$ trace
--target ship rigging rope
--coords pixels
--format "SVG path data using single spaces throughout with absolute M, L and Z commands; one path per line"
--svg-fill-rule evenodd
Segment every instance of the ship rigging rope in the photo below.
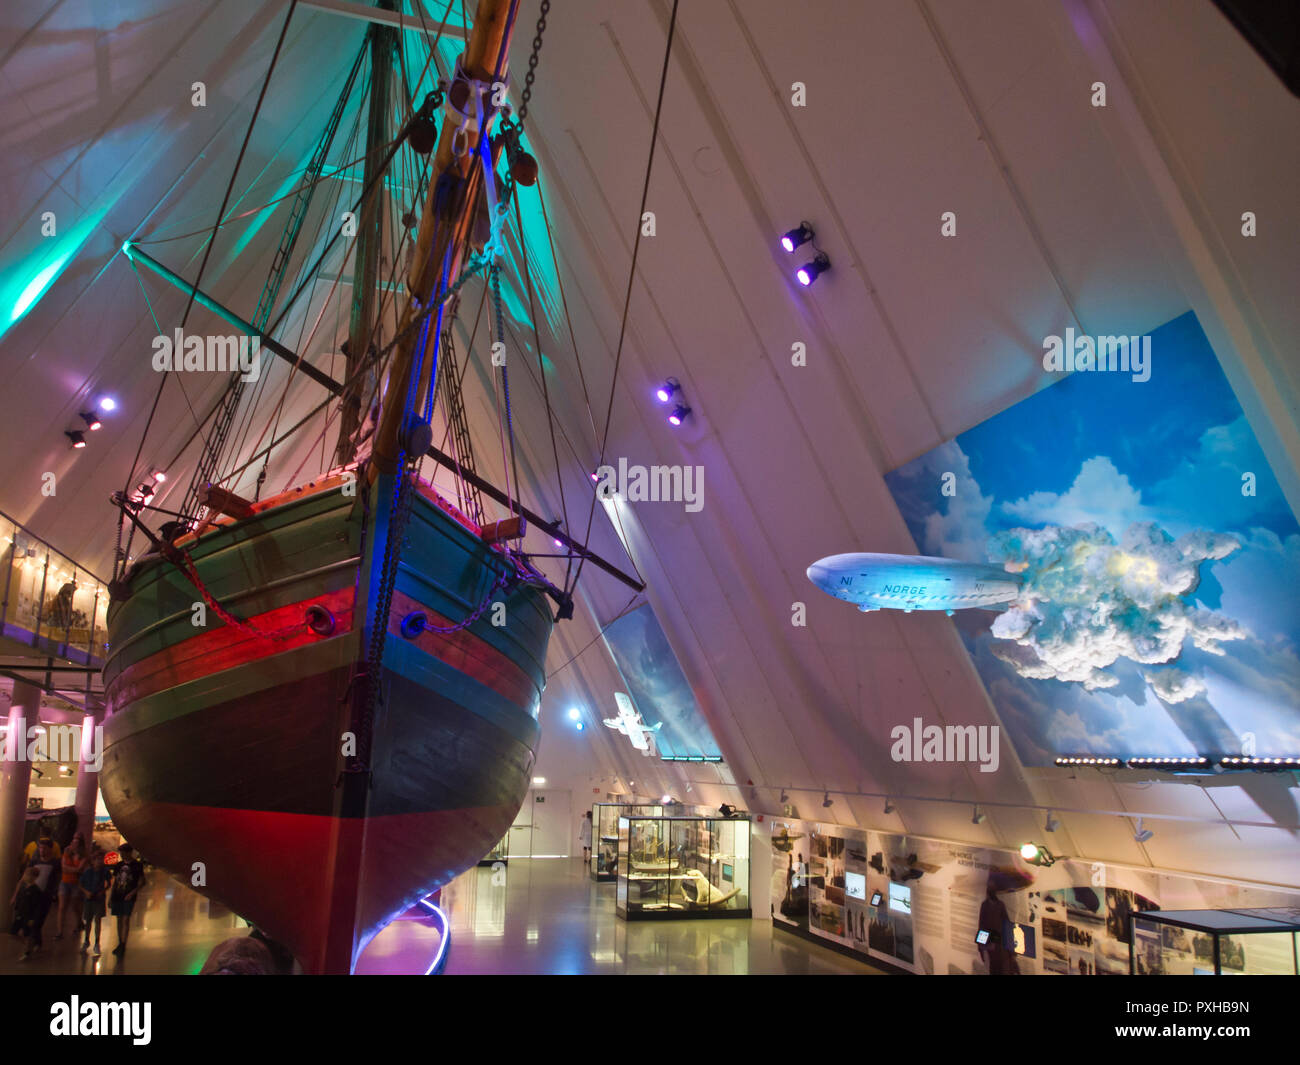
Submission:
M 191 289 L 180 327 L 183 333 L 214 244 L 216 231 L 224 214 L 236 181 L 237 176 L 280 54 L 292 18 L 299 0 L 291 0 L 269 65 L 265 76 L 233 170 L 229 179 L 211 236 L 207 242 L 205 252 L 195 281 Z M 140 459 L 167 380 L 172 374 L 162 374 L 136 453 L 122 492 L 123 498 L 128 498 Z M 124 550 L 129 553 L 134 527 Z M 121 560 L 114 559 L 114 578 Z
M 216 468 L 218 472 L 227 462 L 233 462 L 246 446 L 252 427 L 254 413 L 260 403 L 270 377 L 270 373 L 262 373 L 245 408 L 240 427 L 226 453 L 220 456 Z M 278 428 L 280 415 L 290 387 L 295 378 L 305 354 L 303 339 L 306 327 L 306 316 L 304 315 L 295 347 L 297 357 L 290 371 L 275 411 L 274 424 L 266 421 L 252 446 L 256 450 L 270 429 L 273 439 Z M 310 246 L 319 242 L 326 220 L 337 217 L 337 206 L 342 198 L 342 188 L 320 216 Z M 341 267 L 321 308 L 322 314 L 338 287 L 342 272 Z M 359 118 L 354 123 L 347 142 L 349 155 L 358 136 Z M 358 238 L 354 236 L 343 254 L 344 261 Z M 320 315 L 307 342 L 313 339 L 320 320 Z M 233 381 L 229 387 L 237 387 Z M 260 495 L 260 479 L 258 485 Z
M 514 202 L 520 249 L 521 268 L 524 275 L 529 304 L 529 309 L 538 363 L 538 368 L 546 410 L 548 426 L 561 505 L 561 513 L 565 528 L 569 529 L 569 520 L 563 476 L 561 472 L 556 439 L 554 414 L 550 399 L 537 320 L 534 294 L 528 262 L 527 246 L 524 242 L 522 217 L 518 196 Z M 566 589 L 573 563 L 573 552 L 570 546 L 564 584 Z
M 252 427 L 254 415 L 266 390 L 270 373 L 261 373 L 245 408 L 239 429 L 214 466 L 214 473 L 235 460 L 247 444 Z M 286 380 L 285 392 L 276 408 L 274 424 L 270 426 L 272 439 L 278 429 L 280 414 L 291 383 L 294 379 L 304 355 L 303 337 L 306 326 L 305 313 L 295 346 L 298 356 Z M 341 185 L 324 212 L 320 213 L 309 247 L 314 247 L 320 240 L 326 220 L 338 217 L 337 207 L 342 198 Z M 359 112 L 354 119 L 346 147 L 346 154 L 350 156 L 355 147 L 359 132 L 360 122 Z M 322 315 L 339 284 L 337 275 L 328 297 L 321 309 Z M 260 497 L 261 489 L 268 467 L 264 464 L 263 470 L 258 479 L 256 496 Z M 268 426 L 264 423 L 256 441 L 253 445 L 254 450 L 265 437 Z M 229 388 L 237 388 L 237 384 L 232 381 Z M 355 236 L 349 249 L 356 244 Z M 345 250 L 344 259 L 348 256 Z
M 626 289 L 619 336 L 602 438 L 598 468 L 604 465 L 614 402 L 639 251 L 641 244 L 642 223 L 645 213 L 650 181 L 658 138 L 660 121 L 678 10 L 679 0 L 674 0 L 669 25 L 648 158 L 644 177 L 640 211 L 637 216 L 632 257 Z M 593 491 L 584 542 L 589 542 L 598 493 Z M 575 589 L 585 560 L 585 554 L 579 561 L 573 584 Z M 565 592 L 571 594 L 572 588 L 565 587 Z
M 131 245 L 143 247 L 172 242 L 200 235 L 213 233 L 214 229 L 223 229 L 231 224 L 261 213 L 271 207 L 288 199 L 296 197 L 308 188 L 336 178 L 364 161 L 367 155 L 363 154 L 337 166 L 329 174 L 323 174 L 313 181 L 304 182 L 285 193 L 249 209 L 229 216 L 215 226 L 209 226 L 179 234 L 167 236 L 156 236 L 149 239 L 131 239 Z

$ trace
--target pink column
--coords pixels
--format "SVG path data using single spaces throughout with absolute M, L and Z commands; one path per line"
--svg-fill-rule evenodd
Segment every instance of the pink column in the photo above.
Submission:
M 87 712 L 82 723 L 82 745 L 77 778 L 75 804 L 78 831 L 82 834 L 88 848 L 93 842 L 93 832 L 99 785 L 99 772 L 91 765 L 92 753 L 102 759 L 102 746 L 94 732 L 95 727 L 101 723 L 103 710 Z
M 41 689 L 21 681 L 14 681 L 5 737 L 0 744 L 0 910 L 7 925 L 9 914 L 8 901 L 17 883 L 25 827 L 27 803 L 32 767 L 26 756 L 29 730 L 38 723 L 41 695 Z

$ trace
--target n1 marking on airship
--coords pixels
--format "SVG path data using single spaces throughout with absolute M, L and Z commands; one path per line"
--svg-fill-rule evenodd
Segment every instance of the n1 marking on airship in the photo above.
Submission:
M 994 565 L 964 562 L 938 557 L 866 553 L 849 553 L 824 557 L 806 570 L 809 581 L 828 594 L 854 604 L 864 612 L 882 609 L 897 609 L 909 613 L 915 610 L 943 610 L 950 616 L 958 609 L 998 606 L 1013 601 L 1020 593 L 1023 579 Z

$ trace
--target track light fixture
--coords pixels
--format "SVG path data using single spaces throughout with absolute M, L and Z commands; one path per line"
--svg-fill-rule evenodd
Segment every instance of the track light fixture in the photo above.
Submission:
M 692 412 L 690 407 L 678 404 L 671 413 L 668 418 L 669 423 L 675 426 L 680 426 L 684 420 Z
M 888 797 L 886 797 L 883 812 L 887 815 L 894 813 L 896 808 Z
M 1135 842 L 1141 844 L 1150 840 L 1154 835 L 1153 831 L 1145 828 L 1143 824 L 1143 817 L 1137 818 L 1137 830 L 1134 836 Z
M 72 430 L 70 431 L 65 431 L 65 435 L 71 440 L 71 446 L 75 449 L 81 449 L 86 447 L 86 442 L 84 432 L 80 430 Z
M 830 268 L 830 259 L 825 253 L 819 252 L 815 258 L 798 269 L 795 275 L 799 283 L 805 287 L 811 286 L 819 276 Z
M 656 389 L 656 397 L 660 403 L 666 403 L 670 401 L 674 395 L 681 390 L 681 383 L 675 378 L 669 377 Z
M 1020 855 L 1028 863 L 1042 867 L 1049 867 L 1054 864 L 1057 859 L 1045 847 L 1028 841 L 1020 847 Z
M 82 411 L 80 416 L 86 424 L 89 431 L 96 431 L 102 427 L 102 420 L 93 412 Z
M 833 801 L 829 795 L 829 791 L 825 791 L 822 806 L 825 808 L 829 808 L 833 805 Z
M 781 237 L 781 246 L 788 253 L 793 253 L 797 248 L 814 239 L 815 234 L 811 226 L 806 222 L 801 222 L 798 228 L 789 231 Z
M 785 789 L 782 788 L 780 793 L 779 802 L 785 804 L 789 802 L 789 797 Z
M 1055 818 L 1049 809 L 1044 826 L 1045 831 L 1050 833 L 1054 832 L 1059 828 L 1060 824 L 1059 820 Z
M 971 824 L 980 825 L 984 823 L 986 819 L 986 814 L 980 811 L 977 806 L 974 806 Z

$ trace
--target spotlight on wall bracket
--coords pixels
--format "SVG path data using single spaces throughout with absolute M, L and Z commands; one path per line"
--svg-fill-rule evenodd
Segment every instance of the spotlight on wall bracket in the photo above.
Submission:
M 779 801 L 782 805 L 789 803 L 789 797 L 785 789 L 783 787 L 780 793 Z
M 675 378 L 669 376 L 657 389 L 655 395 L 659 402 L 666 403 L 670 401 L 675 394 L 681 391 L 681 383 Z
M 799 283 L 805 287 L 811 286 L 821 274 L 829 270 L 831 264 L 828 256 L 824 253 L 819 252 L 813 260 L 803 265 L 796 271 L 795 276 Z
M 70 431 L 65 431 L 65 435 L 71 440 L 71 446 L 75 449 L 81 449 L 86 447 L 86 442 L 84 432 L 80 430 L 72 430 Z
M 883 812 L 887 815 L 894 813 L 896 808 L 888 797 L 886 797 Z
M 1134 841 L 1140 844 L 1145 843 L 1151 839 L 1154 835 L 1153 831 L 1145 828 L 1143 822 L 1143 818 L 1139 817 L 1137 820 L 1137 830 L 1134 835 Z
M 811 226 L 806 222 L 801 222 L 798 228 L 789 231 L 781 237 L 781 246 L 788 253 L 793 253 L 797 248 L 814 239 L 815 234 Z
M 829 808 L 833 805 L 833 801 L 830 797 L 828 791 L 826 791 L 821 805 L 825 808 Z
M 1019 849 L 1021 857 L 1028 863 L 1042 867 L 1049 867 L 1055 863 L 1057 859 L 1046 848 L 1031 842 L 1022 845 Z
M 1049 809 L 1044 826 L 1044 830 L 1050 833 L 1054 832 L 1059 828 L 1060 824 L 1059 820 L 1055 818 Z
M 683 422 L 685 418 L 691 414 L 691 408 L 687 406 L 678 404 L 670 414 L 668 418 L 669 423 L 675 426 L 680 426 Z
M 94 431 L 99 430 L 102 426 L 102 422 L 98 415 L 93 412 L 83 411 L 80 416 L 86 424 L 89 431 Z
M 977 805 L 973 809 L 973 813 L 971 823 L 979 826 L 985 822 L 987 815 L 979 810 Z

